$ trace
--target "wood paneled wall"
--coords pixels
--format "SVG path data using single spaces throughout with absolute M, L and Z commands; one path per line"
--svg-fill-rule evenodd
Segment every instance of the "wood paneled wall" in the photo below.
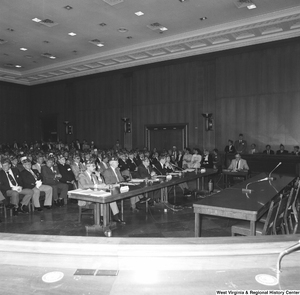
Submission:
M 184 123 L 188 124 L 188 141 L 190 147 L 211 148 L 217 147 L 222 151 L 229 138 L 235 140 L 241 131 L 249 144 L 256 143 L 261 150 L 268 142 L 276 149 L 281 142 L 291 151 L 293 145 L 300 143 L 299 119 L 300 109 L 300 38 L 294 39 L 192 57 L 77 78 L 35 86 L 27 87 L 26 94 L 22 93 L 23 87 L 11 85 L 0 88 L 5 96 L 17 98 L 22 108 L 30 105 L 29 117 L 27 122 L 23 111 L 12 111 L 24 120 L 26 132 L 21 135 L 39 140 L 41 136 L 40 117 L 44 114 L 57 114 L 58 119 L 57 126 L 60 139 L 70 141 L 76 139 L 94 140 L 98 146 L 105 148 L 110 147 L 118 140 L 128 148 L 145 146 L 144 126 L 154 124 L 169 124 Z M 205 132 L 203 113 L 213 113 L 215 126 L 213 131 Z M 132 134 L 124 134 L 122 118 L 129 117 L 132 124 Z M 65 135 L 64 121 L 68 120 L 74 127 L 74 135 Z M 10 133 L 15 135 L 3 136 L 9 140 L 15 138 L 16 131 L 12 128 Z M 4 104 L 7 109 L 14 105 L 7 99 Z M 27 95 L 27 105 L 21 100 Z M 6 128 L 0 126 L 4 133 Z
M 284 144 L 288 150 L 292 151 L 292 146 L 300 143 L 299 115 L 300 111 L 300 45 L 299 38 L 296 42 L 281 44 L 278 46 L 265 48 L 218 57 L 216 60 L 216 137 L 216 146 L 224 146 L 228 138 L 237 139 L 239 133 L 244 133 L 244 137 L 249 144 L 253 143 L 257 144 L 259 150 L 263 150 L 266 144 L 270 143 L 274 150 L 279 149 L 280 142 Z
M 27 103 L 27 94 L 28 88 L 24 86 L 21 86 L 9 83 L 0 82 L 0 143 L 13 143 L 14 139 L 21 143 L 26 140 L 27 141 L 31 139 L 31 131 L 32 123 L 29 116 L 29 111 L 30 109 Z

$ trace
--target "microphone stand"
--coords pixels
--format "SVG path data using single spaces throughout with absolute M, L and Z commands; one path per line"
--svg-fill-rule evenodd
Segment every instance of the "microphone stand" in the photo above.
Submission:
M 252 184 L 268 180 L 270 179 L 268 177 L 252 182 L 250 182 L 247 184 L 245 190 L 243 187 L 242 192 L 247 194 L 252 193 L 252 190 L 248 189 L 248 187 L 251 183 Z
M 277 166 L 269 173 L 269 180 L 275 180 L 275 178 L 271 177 L 271 175 L 282 163 L 283 162 L 279 162 Z

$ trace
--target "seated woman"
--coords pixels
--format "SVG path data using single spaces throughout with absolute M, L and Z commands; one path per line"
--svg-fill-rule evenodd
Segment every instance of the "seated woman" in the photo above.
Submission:
M 200 153 L 200 150 L 198 148 L 194 148 L 193 151 L 193 153 L 190 164 L 189 163 L 188 168 L 200 168 L 201 166 L 202 157 Z
M 188 168 L 189 164 L 190 165 L 192 157 L 191 152 L 192 151 L 188 148 L 186 148 L 185 151 L 182 162 L 182 168 L 184 169 Z

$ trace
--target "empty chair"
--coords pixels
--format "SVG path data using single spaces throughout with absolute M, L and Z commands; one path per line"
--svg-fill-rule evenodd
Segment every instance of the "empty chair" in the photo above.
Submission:
M 280 234 L 284 234 L 286 233 L 285 228 L 284 219 L 287 206 L 289 200 L 291 195 L 293 194 L 293 189 L 291 189 L 292 194 L 287 195 L 289 196 L 283 195 L 279 205 L 278 208 L 274 221 L 273 226 L 273 232 L 275 235 Z
M 297 232 L 299 216 L 298 201 L 300 187 L 300 183 L 298 179 L 295 184 L 295 188 L 293 188 L 293 194 L 288 202 L 285 213 L 284 220 L 286 232 L 288 234 L 292 233 L 294 234 Z
M 268 235 L 275 234 L 274 229 L 274 222 L 282 199 L 282 195 L 279 196 L 279 197 L 274 200 L 272 200 L 268 210 L 268 212 L 264 223 L 260 222 L 256 222 L 256 235 Z M 237 224 L 232 226 L 231 228 L 231 232 L 232 236 L 235 236 L 236 234 L 241 235 L 246 235 L 244 236 L 250 235 L 250 225 L 248 221 L 242 221 Z

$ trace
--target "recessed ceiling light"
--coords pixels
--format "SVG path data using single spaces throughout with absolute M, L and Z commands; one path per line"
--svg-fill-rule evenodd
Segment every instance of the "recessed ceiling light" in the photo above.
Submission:
M 69 5 L 68 5 L 64 7 L 66 10 L 70 10 L 74 8 Z
M 31 59 L 33 56 L 29 55 L 25 55 L 25 58 Z
M 56 57 L 55 56 L 51 56 L 48 58 L 52 59 L 56 59 Z
M 108 24 L 104 23 L 101 23 L 98 25 L 102 26 L 106 26 Z
M 41 22 L 41 19 L 37 18 L 33 18 L 32 21 L 37 22 Z
M 42 42 L 45 43 L 47 44 L 50 43 L 50 42 L 46 40 Z
M 161 27 L 160 30 L 160 31 L 164 32 L 162 31 L 167 31 L 169 29 L 165 27 Z
M 76 36 L 76 34 L 77 33 L 71 32 L 67 34 L 71 36 Z
M 124 33 L 128 32 L 128 29 L 124 28 L 119 28 L 118 31 L 122 33 Z
M 23 67 L 20 65 L 15 65 L 15 67 L 19 68 Z
M 250 4 L 252 5 L 248 5 L 247 7 L 250 11 L 250 9 L 255 9 L 256 7 L 256 5 L 254 4 Z
M 201 21 L 206 20 L 207 20 L 207 17 L 201 17 L 200 19 Z
M 130 36 L 125 37 L 128 39 L 132 39 L 134 37 Z
M 21 51 L 27 51 L 27 48 L 20 48 Z
M 7 28 L 7 31 L 13 32 L 14 30 L 15 29 L 9 28 Z
M 137 11 L 139 12 L 135 12 L 135 13 L 137 16 L 141 16 L 145 14 L 141 11 Z
M 103 47 L 105 45 L 102 43 L 97 44 L 98 47 Z

